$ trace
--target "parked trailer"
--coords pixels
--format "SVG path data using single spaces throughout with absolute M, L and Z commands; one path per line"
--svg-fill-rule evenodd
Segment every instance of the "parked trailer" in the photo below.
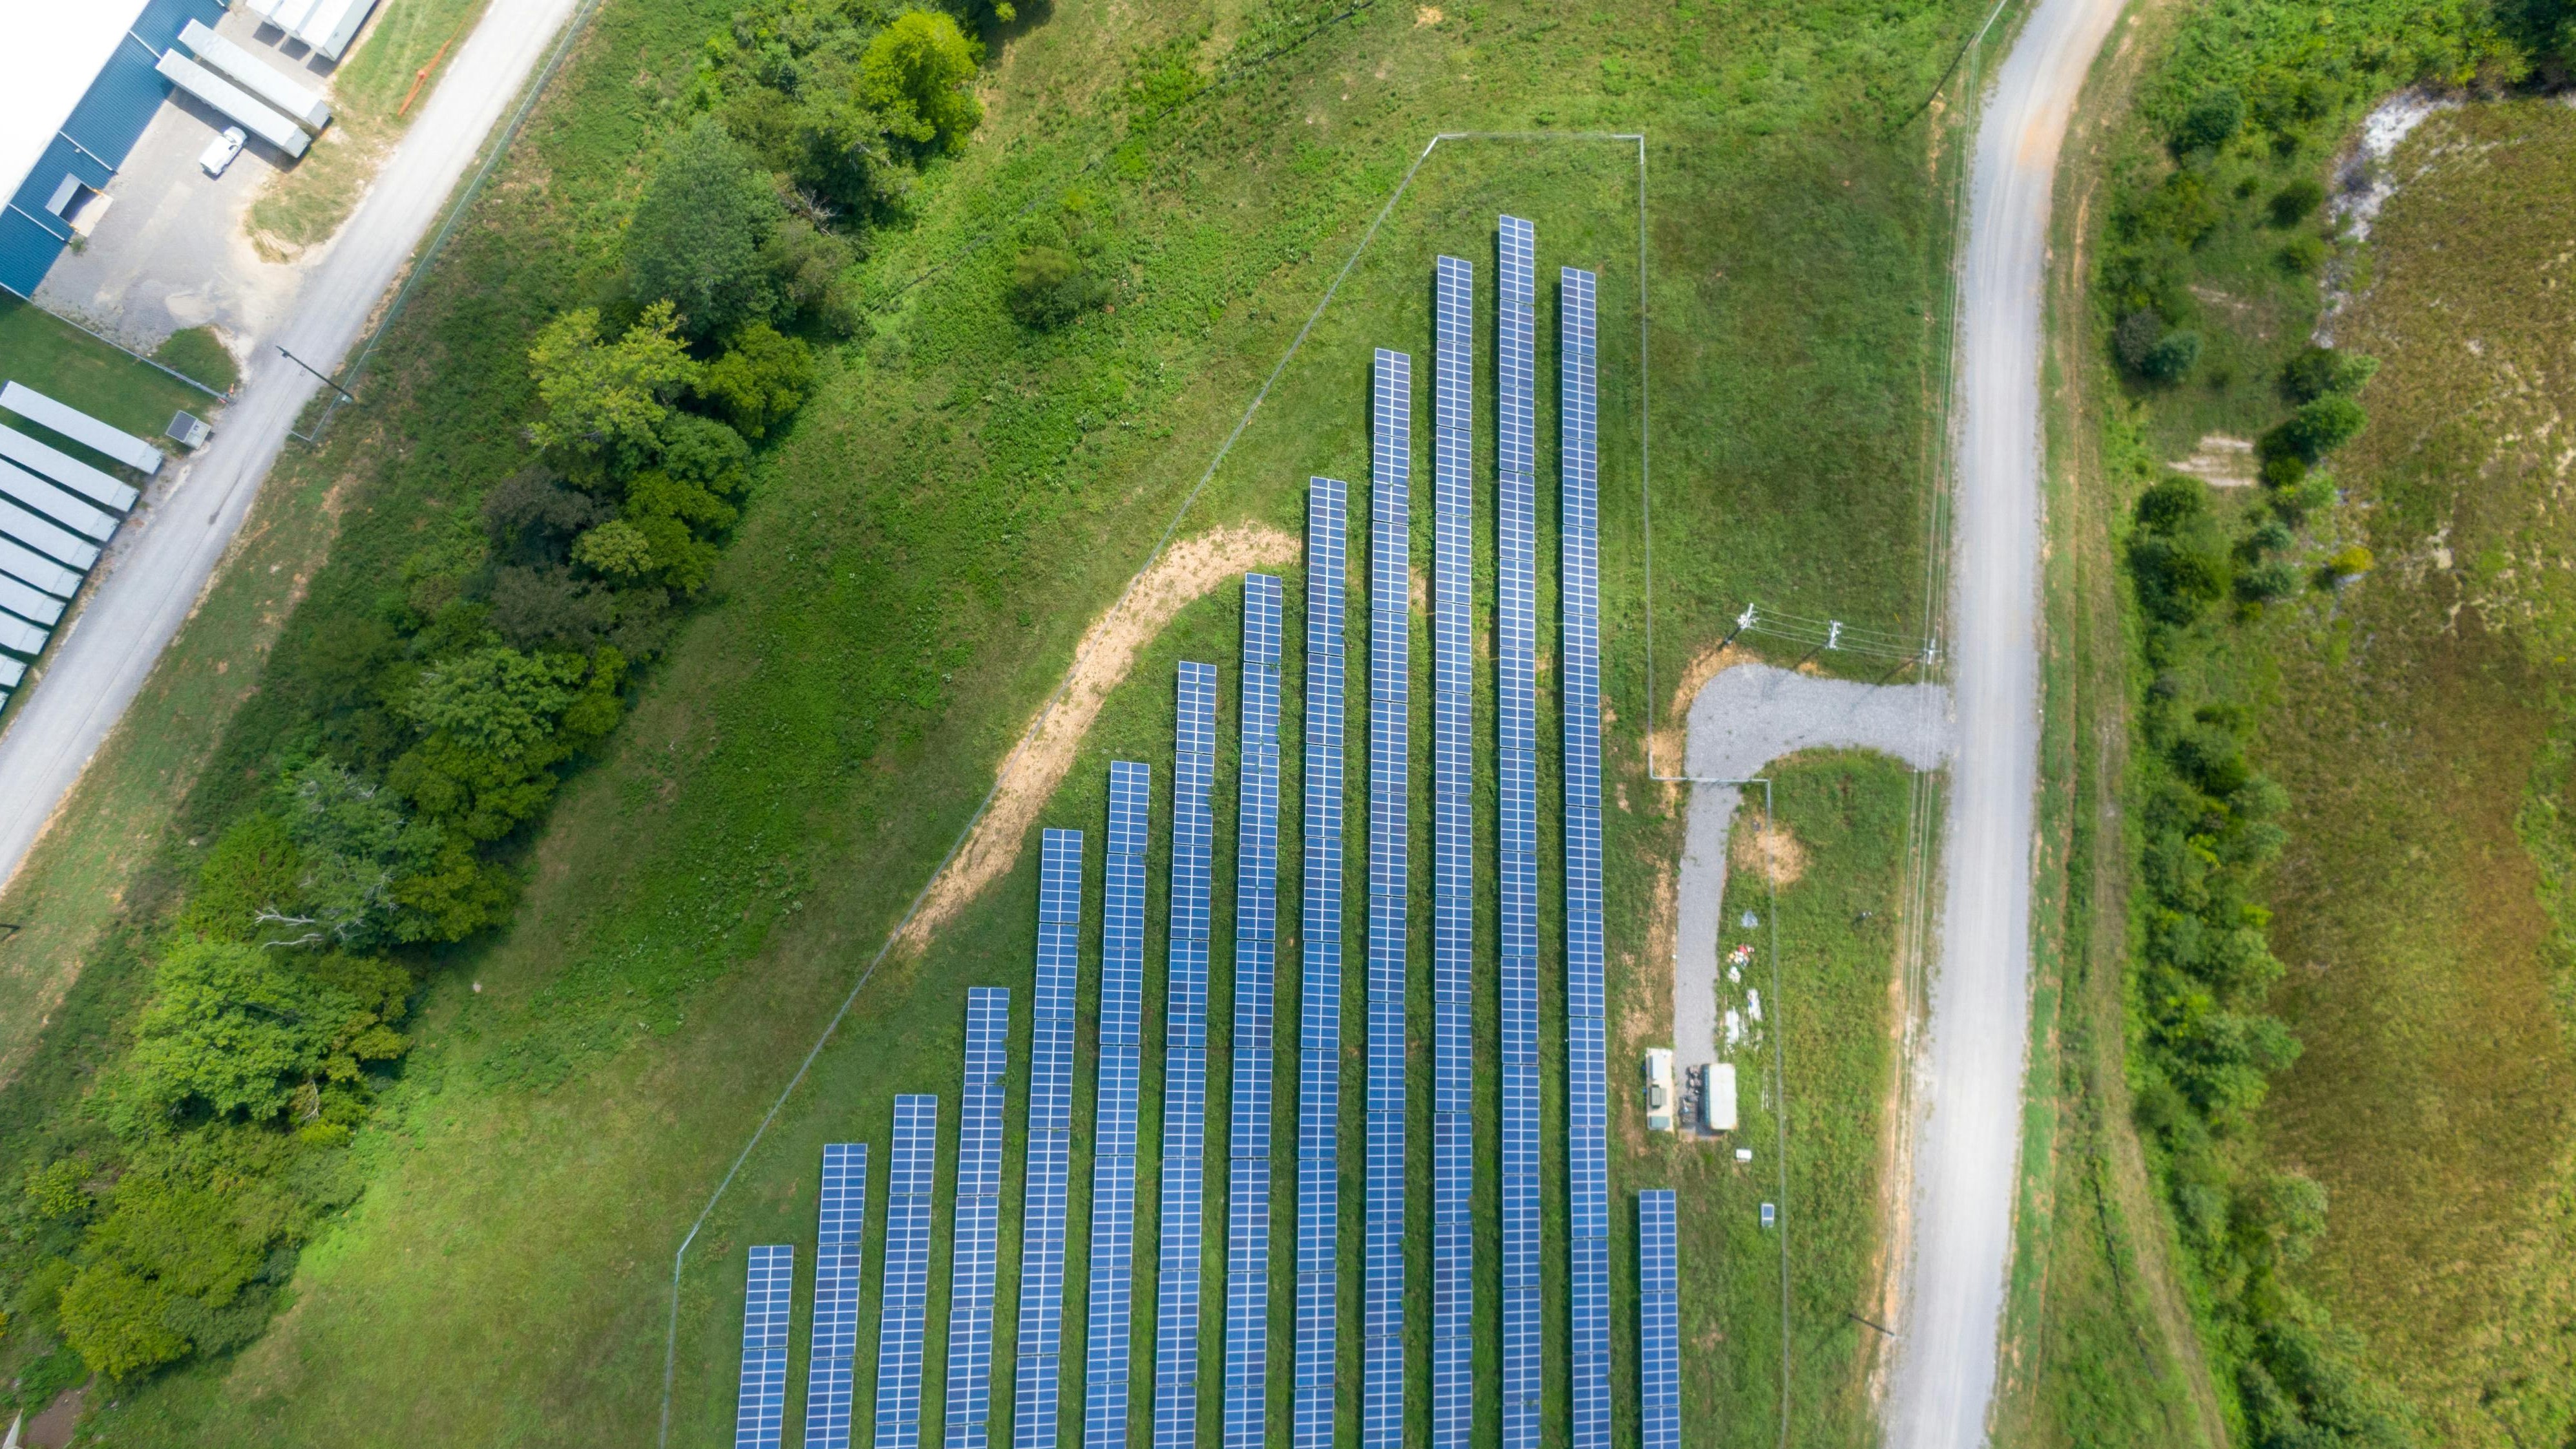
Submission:
M 80 573 L 50 560 L 33 550 L 4 537 L 0 537 L 0 573 L 56 598 L 68 600 L 77 590 L 81 581 Z
M 1704 1077 L 1700 1100 L 1700 1129 L 1708 1134 L 1736 1131 L 1738 1116 L 1736 1070 L 1732 1063 L 1712 1063 L 1702 1068 Z
M 139 497 L 138 490 L 106 473 L 77 460 L 13 428 L 0 425 L 0 459 L 7 460 L 101 506 L 119 512 L 129 512 Z
M 75 535 L 18 506 L 5 498 L 0 498 L 0 534 L 67 566 L 85 572 L 96 562 L 100 550 Z
M 0 650 L 6 650 L 32 658 L 41 653 L 49 632 L 8 615 L 0 615 Z
M 0 610 L 43 626 L 50 627 L 58 623 L 64 609 L 64 602 L 29 584 L 0 573 Z
M 115 428 L 12 380 L 0 386 L 0 408 L 20 415 L 149 476 L 156 474 L 165 457 L 160 450 L 145 440 Z
M 118 520 L 8 462 L 0 462 L 0 495 L 37 514 L 104 544 L 113 534 Z
M 290 157 L 301 157 L 311 140 L 302 128 L 271 107 L 200 64 L 174 51 L 163 53 L 155 69 L 178 88 L 194 96 Z
M 297 36 L 326 58 L 336 62 L 351 44 L 376 4 L 376 0 L 318 0 L 296 28 Z
M 329 124 L 333 113 L 327 101 L 316 91 L 293 80 L 250 51 L 191 18 L 178 37 L 200 60 L 280 111 L 310 132 L 318 133 Z

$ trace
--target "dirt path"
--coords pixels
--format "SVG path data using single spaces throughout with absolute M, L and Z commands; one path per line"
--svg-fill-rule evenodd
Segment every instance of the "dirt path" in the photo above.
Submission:
M 1055 696 L 1034 715 L 1017 749 L 1005 760 L 994 798 L 971 834 L 933 884 L 897 943 L 902 949 L 919 950 L 936 930 L 1014 865 L 1039 812 L 1065 778 L 1080 745 L 1114 688 L 1124 679 L 1140 650 L 1164 629 L 1184 606 L 1249 570 L 1292 562 L 1302 553 L 1302 541 L 1280 530 L 1258 525 L 1218 530 L 1173 545 L 1080 639 L 1071 672 Z

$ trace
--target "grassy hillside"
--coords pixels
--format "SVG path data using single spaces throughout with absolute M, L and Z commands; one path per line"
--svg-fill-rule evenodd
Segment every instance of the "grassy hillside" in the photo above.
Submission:
M 684 625 L 606 750 L 524 848 L 525 901 L 507 930 L 440 956 L 408 1027 L 417 1045 L 356 1152 L 366 1189 L 302 1256 L 282 1315 L 255 1345 L 127 1390 L 95 1422 L 104 1443 L 387 1443 L 425 1422 L 460 1440 L 641 1442 L 657 1425 L 670 1250 L 981 796 L 1081 630 L 1144 558 L 1431 132 L 1542 127 L 1647 131 L 1647 278 L 1639 278 L 1635 152 L 1614 146 L 1471 143 L 1437 151 L 1182 525 L 1186 532 L 1247 518 L 1296 527 L 1307 471 L 1362 475 L 1366 347 L 1428 349 L 1427 258 L 1444 248 L 1486 263 L 1496 209 L 1536 218 L 1542 257 L 1603 272 L 1604 492 L 1614 1063 L 1662 1034 L 1648 939 L 1679 830 L 1643 773 L 1641 601 L 1638 305 L 1652 280 L 1658 678 L 1676 679 L 1746 597 L 1896 629 L 1919 628 L 1937 298 L 1951 219 L 1917 111 L 1980 7 L 1817 5 L 1548 11 L 1371 7 L 1316 31 L 1320 9 L 1227 6 L 1119 16 L 1067 7 L 1023 17 L 996 35 L 979 140 L 932 170 L 856 276 L 872 322 L 770 451 L 706 606 Z M 379 355 L 378 401 L 295 478 L 346 480 L 341 535 L 175 821 L 133 808 L 164 886 L 136 897 L 157 912 L 218 828 L 266 790 L 284 752 L 331 731 L 308 711 L 341 633 L 441 563 L 483 490 L 521 465 L 529 335 L 605 279 L 648 145 L 675 123 L 695 54 L 721 7 L 613 2 Z M 809 1215 L 813 1142 L 878 1137 L 893 1090 L 952 1091 L 962 988 L 1024 982 L 1034 859 L 1027 860 L 925 958 L 882 969 L 708 1229 L 683 1283 L 680 1424 L 695 1433 L 727 1416 L 741 1242 Z M 1801 1437 L 1861 1439 L 1858 1329 L 1843 1314 L 1866 1229 L 1827 1217 L 1792 1320 Z M 1107 752 L 1164 759 L 1170 660 L 1232 657 L 1232 597 L 1221 590 L 1146 655 L 1048 818 L 1090 823 Z M 1088 236 L 1114 289 L 1107 309 L 1047 334 L 1013 324 L 1002 298 L 1018 246 L 1041 226 Z M 94 956 L 27 1077 L 57 1102 L 126 1030 L 142 952 Z M 1684 1185 L 1687 1260 L 1736 1272 L 1747 1247 L 1715 1159 L 1676 1161 L 1620 1132 L 1613 1186 Z M 1883 889 L 1890 780 L 1861 768 L 1843 796 L 1853 864 L 1824 913 Z M 1685 1413 L 1746 1444 L 1773 1432 L 1703 1375 Z M 180 660 L 227 654 L 273 620 L 242 620 L 242 634 L 191 634 Z M 1867 1169 L 1821 1130 L 1818 1193 Z M 1798 946 L 1863 968 L 1875 946 L 1819 930 Z M 32 866 L 27 891 L 62 882 L 70 841 Z M 1828 1080 L 1859 1081 L 1881 1067 L 1835 1057 Z

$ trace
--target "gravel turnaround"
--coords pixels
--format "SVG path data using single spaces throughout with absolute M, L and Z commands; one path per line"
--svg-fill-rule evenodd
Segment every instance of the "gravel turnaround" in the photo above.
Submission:
M 1953 737 L 1949 691 L 1934 684 L 1876 685 L 1804 675 L 1761 663 L 1726 668 L 1704 685 L 1689 707 L 1685 773 L 1698 782 L 1749 780 L 1775 759 L 1806 749 L 1859 748 L 1887 753 L 1919 769 L 1937 769 L 1950 754 Z M 1738 784 L 1695 783 L 1690 788 L 1678 889 L 1674 1015 L 1676 1072 L 1718 1060 L 1718 971 L 1730 826 L 1742 794 Z
M 275 352 L 279 343 L 324 372 L 337 370 L 510 103 L 515 100 L 572 13 L 574 0 L 509 0 L 489 6 L 326 256 L 306 279 L 274 335 L 248 340 L 246 377 L 206 450 L 186 463 L 163 497 L 128 521 L 114 568 L 91 585 L 90 597 L 0 731 L 0 889 L 15 875 L 200 598 L 238 531 L 301 410 L 322 384 Z
M 2124 0 L 2038 0 L 1985 98 L 1972 166 L 1969 225 L 1960 274 L 1951 667 L 1960 747 L 1953 759 L 1943 849 L 1945 872 L 1939 955 L 1915 1077 L 1909 1255 L 1899 1284 L 1899 1334 L 1884 1413 L 1887 1449 L 1968 1449 L 1986 1440 L 2011 1242 L 2028 1032 L 2032 870 L 2039 717 L 2043 302 L 2054 173 L 2081 86 Z

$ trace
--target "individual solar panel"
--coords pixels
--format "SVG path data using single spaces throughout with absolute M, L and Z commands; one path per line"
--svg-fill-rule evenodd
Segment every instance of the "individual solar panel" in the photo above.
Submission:
M 1235 1002 L 1229 1167 L 1224 1443 L 1227 1449 L 1264 1449 L 1266 1438 L 1270 1174 L 1280 695 L 1283 593 L 1277 577 L 1248 573 L 1244 585 L 1235 938 Z
M 1027 1152 L 1013 1423 L 1015 1449 L 1053 1449 L 1058 1440 L 1066 1206 L 1082 892 L 1083 834 L 1078 830 L 1047 829 L 1042 838 L 1037 956 L 1033 1009 Z
M 1343 845 L 1346 522 L 1347 485 L 1338 479 L 1310 478 L 1307 541 L 1306 727 L 1303 776 L 1302 971 L 1299 1083 L 1297 1310 L 1292 1438 L 1295 1449 L 1329 1449 L 1334 1442 L 1337 1358 L 1338 1244 L 1338 1146 Z
M 1464 1449 L 1472 1426 L 1473 1239 L 1472 996 L 1474 887 L 1471 610 L 1473 575 L 1473 272 L 1471 263 L 1445 254 L 1435 261 L 1435 522 L 1433 658 L 1434 708 L 1434 884 L 1433 1319 L 1431 1347 L 1431 1441 L 1435 1449 Z
M 777 1449 L 781 1442 L 793 1282 L 793 1247 L 788 1245 L 756 1245 L 749 1250 L 736 1431 L 736 1449 Z
M 1408 826 L 1410 535 L 1409 508 L 1411 375 L 1409 355 L 1379 348 L 1374 357 L 1372 414 L 1368 1001 L 1369 1021 L 1362 1422 L 1361 1442 L 1368 1449 L 1396 1449 L 1402 1442 L 1404 1409 L 1405 1169 L 1406 1088 L 1404 1066 L 1409 838 Z
M 1641 1436 L 1641 1449 L 1679 1449 L 1678 1287 L 1677 1270 L 1676 1197 L 1672 1188 L 1643 1190 L 1638 1198 Z
M 880 1449 L 918 1444 L 923 1367 L 923 1333 L 932 1224 L 938 1102 L 936 1095 L 904 1094 L 895 1099 L 881 1283 L 882 1289 L 874 1443 Z
M 854 1355 L 859 1306 L 869 1147 L 863 1143 L 826 1144 L 822 1160 L 814 1309 L 811 1331 L 805 1429 L 805 1449 L 848 1449 L 851 1440 Z
M 1607 1237 L 1606 1096 L 1603 1031 L 1603 907 L 1601 873 L 1600 702 L 1597 498 L 1596 278 L 1590 272 L 1564 267 L 1560 280 L 1562 716 L 1565 767 L 1566 917 L 1566 983 L 1568 1019 L 1569 1295 L 1573 1443 L 1576 1449 L 1606 1449 L 1610 1432 L 1610 1390 Z
M 944 1430 L 947 1449 L 983 1449 L 987 1445 L 998 1218 L 1002 1171 L 1009 998 L 1006 987 L 971 987 L 968 994 L 952 1248 L 952 1276 Z
M 1497 668 L 1500 1067 L 1502 1316 L 1501 1425 L 1503 1449 L 1538 1449 L 1541 1397 L 1540 1131 L 1539 1126 L 1537 828 L 1534 227 L 1524 219 L 1503 215 L 1498 225 Z
M 1218 675 L 1214 665 L 1183 660 L 1178 666 L 1166 1014 L 1167 1023 L 1153 1433 L 1156 1449 L 1189 1449 L 1196 1444 L 1197 1365 L 1204 1183 L 1206 1018 L 1213 823 L 1209 799 L 1214 780 Z
M 1150 766 L 1115 760 L 1110 766 L 1098 1083 L 1096 1098 L 1084 1439 L 1088 1449 L 1124 1449 L 1127 1436 L 1138 1083 L 1147 848 L 1150 812 Z

